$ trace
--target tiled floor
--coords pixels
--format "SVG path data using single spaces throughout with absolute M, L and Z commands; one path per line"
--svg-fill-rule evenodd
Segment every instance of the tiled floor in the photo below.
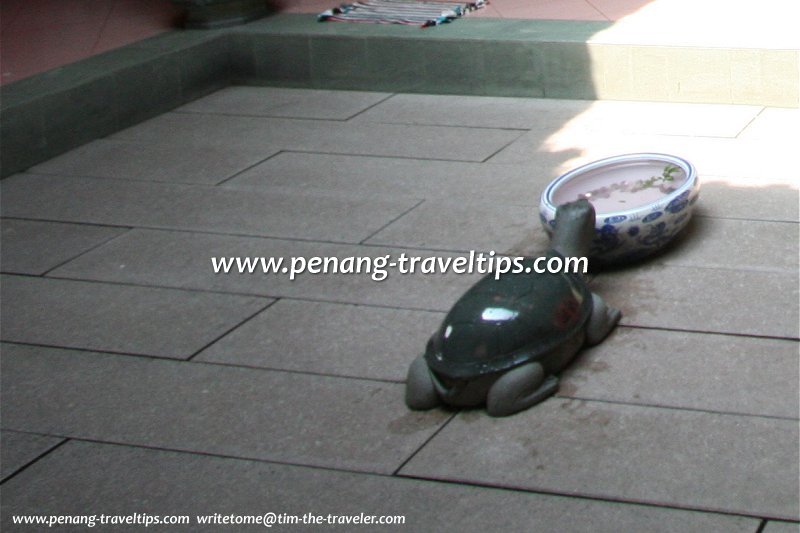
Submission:
M 408 531 L 798 531 L 798 369 L 798 178 L 790 143 L 800 132 L 797 110 L 740 106 L 488 98 L 231 87 L 104 139 L 96 141 L 2 181 L 2 421 L 3 531 L 15 514 L 340 514 L 405 515 Z M 682 240 L 667 253 L 637 267 L 597 275 L 592 287 L 625 312 L 622 324 L 602 345 L 585 351 L 564 376 L 558 396 L 509 419 L 490 419 L 482 410 L 409 412 L 403 402 L 405 370 L 456 297 L 476 279 L 470 276 L 391 275 L 383 282 L 360 276 L 213 275 L 213 256 L 344 257 L 407 253 L 451 257 L 472 249 L 529 254 L 547 246 L 535 212 L 541 190 L 559 172 L 591 159 L 632 149 L 680 153 L 698 165 L 704 184 L 696 216 Z

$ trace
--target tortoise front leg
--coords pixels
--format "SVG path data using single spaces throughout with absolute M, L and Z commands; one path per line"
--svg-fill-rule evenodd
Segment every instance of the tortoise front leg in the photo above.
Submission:
M 593 345 L 600 343 L 611 331 L 617 324 L 621 317 L 621 311 L 613 307 L 608 306 L 599 295 L 592 293 L 592 312 L 587 326 L 586 335 L 586 344 Z
M 545 377 L 544 369 L 540 363 L 528 363 L 510 370 L 500 377 L 491 387 L 487 396 L 487 413 L 492 416 L 505 416 L 513 414 L 528 408 L 546 399 L 558 390 L 558 379 L 554 376 Z

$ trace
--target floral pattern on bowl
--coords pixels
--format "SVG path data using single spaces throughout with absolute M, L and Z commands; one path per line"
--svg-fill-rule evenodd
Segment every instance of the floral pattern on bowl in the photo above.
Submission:
M 540 205 L 540 219 L 545 229 L 552 235 L 556 205 L 580 198 L 586 198 L 595 205 L 596 212 L 595 235 L 589 257 L 605 264 L 620 264 L 645 258 L 664 247 L 688 224 L 695 202 L 699 199 L 700 183 L 694 165 L 683 159 L 672 155 L 647 153 L 622 155 L 600 160 L 569 171 L 551 182 L 542 194 Z M 640 178 L 622 179 L 642 173 Z

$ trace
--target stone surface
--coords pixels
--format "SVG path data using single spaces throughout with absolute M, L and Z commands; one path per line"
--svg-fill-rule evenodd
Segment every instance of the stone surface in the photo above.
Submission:
M 409 364 L 424 348 L 429 336 L 439 326 L 444 314 L 438 313 L 303 301 L 281 300 L 199 354 L 194 360 L 237 364 L 256 367 L 301 371 L 318 374 L 335 375 L 398 381 L 404 381 Z
M 479 411 L 461 413 L 439 433 L 401 470 L 401 474 L 465 482 L 480 482 L 500 486 L 663 505 L 687 506 L 744 514 L 797 520 L 800 497 L 796 475 L 798 460 L 798 421 L 625 405 L 602 402 L 562 399 L 552 399 L 513 417 L 494 419 Z
M 552 100 L 529 98 L 509 98 L 464 96 L 456 98 L 450 96 L 398 94 L 384 101 L 358 116 L 355 121 L 395 123 L 548 130 L 591 130 L 677 135 L 736 137 L 761 110 L 759 106 L 742 106 L 613 101 Z
M 143 511 L 135 503 L 146 502 L 149 515 L 189 515 L 192 530 L 220 530 L 221 525 L 203 527 L 196 524 L 196 516 L 212 514 L 258 516 L 270 512 L 280 515 L 348 515 L 403 516 L 403 525 L 344 527 L 370 529 L 453 530 L 468 532 L 525 530 L 535 524 L 538 531 L 611 532 L 645 529 L 653 532 L 692 531 L 751 533 L 759 523 L 751 518 L 587 500 L 478 487 L 471 487 L 207 456 L 75 441 L 67 444 L 4 488 L 3 510 L 4 526 L 12 514 L 68 515 L 78 508 L 91 508 L 103 514 L 125 515 Z M 141 530 L 141 524 L 115 529 L 121 531 Z M 237 530 L 264 530 L 262 525 L 249 527 L 240 525 Z
M 2 279 L 2 395 L 4 434 L 70 439 L 11 476 L 3 485 L 3 520 L 13 513 L 235 513 L 298 512 L 404 514 L 411 530 L 676 531 L 781 531 L 798 521 L 798 176 L 794 160 L 794 113 L 750 107 L 397 95 L 263 88 L 232 88 L 71 152 L 2 182 L 3 230 L 3 264 L 23 271 Z M 703 186 L 693 223 L 671 249 L 638 265 L 597 273 L 591 287 L 624 311 L 623 324 L 601 345 L 583 352 L 568 369 L 557 397 L 508 419 L 490 419 L 483 410 L 411 412 L 403 405 L 405 370 L 450 306 L 480 276 L 399 272 L 347 274 L 213 274 L 212 257 L 399 260 L 400 255 L 447 260 L 474 246 L 512 255 L 540 253 L 548 244 L 535 212 L 540 192 L 558 174 L 601 156 L 655 150 L 685 156 L 697 165 Z M 102 117 L 98 98 L 90 105 L 86 133 L 60 127 L 59 99 L 49 99 L 47 124 L 40 109 L 5 112 L 8 101 L 45 97 L 50 87 L 27 83 L 4 92 L 3 138 L 8 120 L 23 135 L 9 140 L 16 171 L 31 147 L 65 149 L 109 126 L 144 119 L 205 92 L 225 60 L 234 79 L 270 78 L 281 84 L 361 84 L 374 80 L 373 91 L 395 84 L 441 92 L 472 83 L 470 91 L 591 98 L 595 93 L 681 97 L 666 62 L 679 54 L 662 47 L 621 47 L 586 40 L 609 23 L 461 21 L 429 32 L 407 27 L 318 23 L 277 16 L 241 28 L 229 42 L 176 33 L 180 51 L 155 43 L 147 49 L 166 70 L 147 84 L 134 80 Z M 794 66 L 740 50 L 725 58 L 735 75 L 729 91 L 761 92 L 777 70 Z M 148 74 L 137 48 L 113 83 Z M 710 87 L 697 67 L 684 94 L 697 99 Z M 180 73 L 181 94 L 151 92 Z M 113 64 L 117 52 L 94 59 L 91 76 Z M 470 42 L 463 48 L 427 46 L 457 36 Z M 92 83 L 87 94 L 68 93 L 78 104 L 106 87 Z M 140 87 L 149 106 L 138 108 L 132 96 Z M 619 58 L 629 70 L 607 69 Z M 9 447 L 34 454 L 39 447 Z
M 496 202 L 479 202 L 427 201 L 370 237 L 366 242 L 371 244 L 439 250 L 496 252 L 501 253 L 527 237 L 532 233 L 542 233 L 538 217 L 538 208 L 514 205 L 500 205 Z
M 800 376 L 800 359 L 797 342 L 739 336 L 701 334 L 620 327 L 599 346 L 587 349 L 570 366 L 562 378 L 559 395 L 577 398 L 722 412 L 797 419 Z
M 39 275 L 113 238 L 123 234 L 126 230 L 122 228 L 9 219 L 1 219 L 0 224 L 2 231 L 2 254 L 0 254 L 0 269 L 6 273 L 13 273 Z
M 701 215 L 704 209 L 700 209 L 700 215 L 691 221 L 669 252 L 654 258 L 654 262 L 672 265 L 689 267 L 746 270 L 792 274 L 798 272 L 799 265 L 798 236 L 800 236 L 800 229 L 796 223 L 753 220 L 723 219 Z
M 738 138 L 622 133 L 607 129 L 596 129 L 564 128 L 545 131 L 531 130 L 489 159 L 493 163 L 536 165 L 542 150 L 567 154 L 574 152 L 574 157 L 561 159 L 565 170 L 602 158 L 628 153 L 655 152 L 673 154 L 684 158 L 693 163 L 701 177 L 708 175 L 736 178 L 735 182 L 754 188 L 781 186 L 798 189 L 798 176 L 792 156 L 792 142 L 790 138 L 777 135 L 768 138 Z
M 602 295 L 609 302 L 623 311 L 622 324 L 632 326 L 762 336 L 797 339 L 800 320 L 798 313 L 798 281 L 796 273 L 666 265 L 643 265 L 621 271 L 602 273 L 592 283 L 592 289 Z
M 177 290 L 3 275 L 0 279 L 2 283 L 2 339 L 7 341 L 149 355 L 173 358 L 187 358 L 266 306 L 271 300 L 260 298 L 181 291 Z
M 742 219 L 743 220 L 766 220 L 796 222 L 800 221 L 800 192 L 797 187 L 777 184 L 760 187 L 756 184 L 747 184 L 745 180 L 738 180 L 725 177 L 713 176 L 703 176 L 701 199 L 696 206 L 701 212 L 710 216 Z
M 6 428 L 55 433 L 69 437 L 307 465 L 391 474 L 451 416 L 443 412 L 409 413 L 403 402 L 403 385 L 224 366 L 19 346 L 5 346 L 2 378 L 3 424 Z
M 392 124 L 322 121 L 184 113 L 168 113 L 115 134 L 111 138 L 155 142 L 168 142 L 204 146 L 210 144 L 221 147 L 230 146 L 261 149 L 276 146 L 286 150 L 363 155 L 398 156 L 418 158 L 463 161 L 483 161 L 520 136 L 521 131 L 498 129 L 483 129 L 478 139 L 470 128 Z
M 740 136 L 746 139 L 768 139 L 778 133 L 789 138 L 796 138 L 800 133 L 800 110 L 787 108 L 764 108 L 754 120 L 743 131 Z
M 796 533 L 800 531 L 800 525 L 796 522 L 772 521 L 768 521 L 764 529 L 763 528 L 763 533 Z
M 491 198 L 502 202 L 537 206 L 542 191 L 555 176 L 542 166 L 512 165 L 484 165 L 479 163 L 425 160 L 398 158 L 284 152 L 240 174 L 224 184 L 226 188 L 246 189 L 285 190 L 299 189 L 326 192 L 344 192 L 350 194 L 437 199 L 463 198 L 477 200 Z
M 212 257 L 281 259 L 283 265 L 290 269 L 293 257 L 298 266 L 314 257 L 335 258 L 344 269 L 345 261 L 355 262 L 367 257 L 376 262 L 388 256 L 388 261 L 399 261 L 404 253 L 409 262 L 411 257 L 442 259 L 464 257 L 469 255 L 382 247 L 372 247 L 220 235 L 144 230 L 133 230 L 127 235 L 52 272 L 53 276 L 105 281 L 285 297 L 425 310 L 444 311 L 479 278 L 479 274 L 419 274 L 401 274 L 397 268 L 379 268 L 375 262 L 368 274 L 366 266 L 358 273 L 298 274 L 292 281 L 289 274 L 262 274 L 258 263 L 254 274 L 222 273 L 214 274 Z M 381 281 L 384 271 L 387 277 Z
M 411 199 L 397 200 L 348 198 L 309 194 L 301 192 L 285 193 L 238 191 L 219 188 L 157 183 L 123 182 L 92 178 L 72 178 L 66 180 L 57 176 L 23 175 L 5 179 L 2 206 L 5 215 L 74 222 L 158 228 L 187 229 L 221 233 L 242 234 L 350 242 L 360 242 L 418 203 Z
M 234 86 L 219 91 L 178 108 L 176 112 L 186 112 L 220 114 L 337 120 L 346 120 L 389 97 L 390 93 L 350 91 L 340 91 L 263 87 Z
M 0 480 L 4 480 L 64 441 L 60 438 L 21 432 L 2 430 L 0 434 Z
M 216 184 L 265 159 L 278 151 L 267 147 L 260 150 L 241 150 L 229 147 L 224 148 L 183 146 L 172 143 L 154 144 L 100 139 L 29 169 L 32 173 L 112 178 L 181 183 Z
M 592 102 L 579 100 L 559 100 L 553 105 L 548 99 L 463 96 L 419 94 L 396 94 L 358 116 L 354 121 L 359 122 L 368 122 L 428 125 L 442 125 L 484 128 L 510 128 L 522 130 L 534 129 L 539 130 L 556 129 L 573 118 L 591 107 Z

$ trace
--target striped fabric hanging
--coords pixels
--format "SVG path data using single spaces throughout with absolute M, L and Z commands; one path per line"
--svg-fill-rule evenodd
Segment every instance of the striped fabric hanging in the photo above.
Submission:
M 344 4 L 326 11 L 317 16 L 319 21 L 338 21 L 417 25 L 424 27 L 434 26 L 449 22 L 466 14 L 471 11 L 484 7 L 486 0 L 477 0 L 470 2 L 425 1 L 393 0 L 363 0 L 352 3 Z

